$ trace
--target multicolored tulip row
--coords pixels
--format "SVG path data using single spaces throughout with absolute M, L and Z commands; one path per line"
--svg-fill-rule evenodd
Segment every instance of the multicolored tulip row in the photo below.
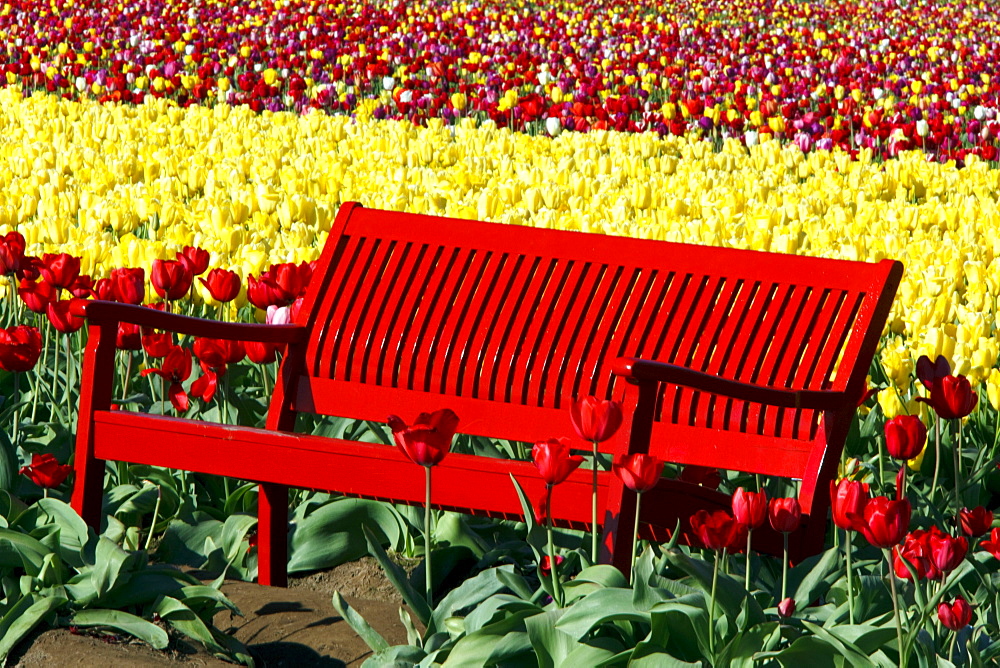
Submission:
M 254 1 L 249 3 L 145 1 L 69 3 L 56 6 L 32 0 L 18 0 L 0 12 L 0 30 L 6 49 L 0 56 L 0 83 L 80 98 L 129 102 L 161 97 L 179 105 L 229 103 L 264 111 L 317 109 L 366 117 L 405 119 L 416 123 L 472 117 L 515 128 L 542 131 L 610 129 L 757 141 L 763 133 L 782 137 L 802 148 L 871 148 L 886 156 L 919 147 L 943 159 L 998 158 L 1000 71 L 996 62 L 998 15 L 995 6 L 983 2 L 828 3 L 817 0 L 776 5 L 758 0 L 637 2 L 610 0 L 547 3 L 422 0 L 403 5 L 315 0 Z

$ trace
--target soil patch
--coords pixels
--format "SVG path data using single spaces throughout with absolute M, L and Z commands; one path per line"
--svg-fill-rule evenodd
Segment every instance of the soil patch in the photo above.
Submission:
M 222 589 L 242 612 L 243 617 L 221 612 L 215 619 L 216 627 L 233 635 L 250 648 L 258 666 L 269 668 L 312 666 L 327 668 L 360 665 L 371 653 L 368 647 L 338 615 L 331 604 L 332 593 L 339 590 L 349 604 L 392 644 L 405 643 L 406 632 L 399 620 L 400 598 L 373 558 L 364 559 L 329 570 L 291 579 L 287 589 L 266 587 L 251 583 L 227 581 Z M 65 629 L 53 629 L 36 634 L 16 649 L 8 664 L 26 668 L 54 668 L 88 666 L 134 666 L 140 668 L 183 665 L 219 667 L 232 665 L 215 658 L 198 646 L 175 640 L 167 652 L 157 651 L 140 642 L 124 638 L 99 637 L 95 634 L 76 635 Z

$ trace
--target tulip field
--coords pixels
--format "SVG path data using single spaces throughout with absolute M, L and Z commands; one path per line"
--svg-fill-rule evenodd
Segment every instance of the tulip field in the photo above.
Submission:
M 748 550 L 754 528 L 793 532 L 801 520 L 794 483 L 729 471 L 702 481 L 733 495 L 732 513 L 701 513 L 690 520 L 701 545 L 636 543 L 632 576 L 595 562 L 591 533 L 552 528 L 526 497 L 524 522 L 486 519 L 293 490 L 289 570 L 308 573 L 373 554 L 404 597 L 408 644 L 391 646 L 338 595 L 330 603 L 374 650 L 366 665 L 722 665 L 981 666 L 1000 660 L 1000 472 L 1000 7 L 978 0 L 869 1 L 647 0 L 528 1 L 136 0 L 53 3 L 13 0 L 0 5 L 0 665 L 35 627 L 56 626 L 137 637 L 161 650 L 185 637 L 232 661 L 253 665 L 253 651 L 211 624 L 231 603 L 217 590 L 223 578 L 256 578 L 256 485 L 138 465 L 108 464 L 102 533 L 89 529 L 68 505 L 86 323 L 79 315 L 79 300 L 111 300 L 217 320 L 293 323 L 339 205 L 352 200 L 371 207 L 502 223 L 865 261 L 901 259 L 906 270 L 840 467 L 825 552 L 796 563 Z M 115 408 L 261 427 L 283 350 L 277 345 L 186 337 L 121 325 Z M 622 422 L 615 403 L 581 396 L 567 416 L 567 432 L 541 444 L 498 444 L 490 450 L 534 460 L 556 504 L 561 481 L 579 466 L 611 469 L 638 495 L 680 468 L 643 456 L 614 459 L 593 455 Z M 479 448 L 447 406 L 427 406 L 428 414 L 394 416 L 387 425 L 320 418 L 300 421 L 299 431 L 396 445 L 427 473 L 454 448 Z M 208 585 L 170 565 L 187 565 L 220 575 Z M 395 563 L 394 554 L 421 560 L 409 576 Z

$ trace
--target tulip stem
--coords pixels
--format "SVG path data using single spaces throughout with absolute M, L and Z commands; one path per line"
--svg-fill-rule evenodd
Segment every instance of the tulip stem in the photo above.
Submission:
M 634 586 L 635 576 L 635 570 L 637 551 L 637 547 L 639 539 L 639 524 L 642 492 L 636 493 L 636 506 L 633 533 L 630 573 L 630 586 Z
M 749 594 L 750 591 L 751 581 L 751 563 L 752 551 L 751 553 L 752 528 L 748 528 L 747 534 L 746 555 L 745 582 L 745 588 Z
M 425 502 L 424 525 L 425 573 L 425 579 L 426 597 L 429 608 L 433 609 L 432 588 L 431 536 L 431 492 L 432 466 L 425 466 Z
M 960 511 L 962 507 L 961 496 L 961 458 L 962 436 L 963 433 L 961 421 L 959 418 L 958 425 L 958 433 L 957 442 L 953 449 L 954 471 L 955 514 L 955 530 L 957 536 L 961 531 Z
M 845 544 L 846 566 L 848 597 L 849 621 L 851 625 L 855 624 L 855 618 L 853 594 L 852 549 L 852 536 L 850 530 L 845 530 Z
M 551 579 L 553 595 L 553 599 L 556 603 L 557 607 L 562 607 L 562 596 L 559 578 L 557 570 L 558 566 L 554 546 L 552 521 L 551 510 L 551 504 L 553 485 L 547 483 L 546 488 L 546 496 L 545 507 L 547 538 L 547 547 L 549 555 Z
M 941 418 L 937 417 L 935 419 L 935 458 L 934 473 L 932 479 L 932 485 L 930 495 L 930 499 L 934 499 L 937 489 L 937 484 L 939 476 L 940 464 L 940 452 L 941 430 Z
M 781 600 L 784 601 L 787 597 L 786 589 L 787 591 L 788 570 L 789 558 L 788 539 L 789 533 L 787 531 L 782 532 L 783 538 L 783 560 L 782 587 Z
M 595 439 L 593 443 L 592 476 L 592 563 L 597 563 L 598 559 L 598 505 L 598 443 Z M 633 566 L 634 564 L 634 553 L 635 547 L 633 543 Z M 636 528 L 638 525 L 638 513 L 636 519 Z
M 895 580 L 895 575 L 893 567 L 891 553 L 888 548 L 883 548 L 888 568 L 888 577 L 890 581 L 890 586 L 893 605 L 893 609 L 896 628 L 899 658 L 898 661 L 899 668 L 904 668 L 906 664 L 904 653 L 904 645 L 899 607 L 897 588 Z
M 709 626 L 708 633 L 710 660 L 710 664 L 714 662 L 715 627 L 714 621 L 716 594 L 720 557 L 718 550 L 715 555 L 711 593 L 710 596 L 710 603 L 708 619 Z
M 144 549 L 147 553 L 149 551 L 157 520 L 162 498 L 162 489 L 158 484 L 157 489 L 157 499 L 154 506 L 153 514 L 147 537 L 145 542 Z
M 20 396 L 19 388 L 20 372 L 13 372 L 13 401 L 15 408 L 13 414 L 12 437 L 12 444 L 16 452 L 19 433 L 19 426 L 21 410 L 19 406 Z

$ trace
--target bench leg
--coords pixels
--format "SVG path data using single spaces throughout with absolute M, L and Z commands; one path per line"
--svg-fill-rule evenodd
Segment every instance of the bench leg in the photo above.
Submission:
M 261 585 L 287 587 L 287 561 L 288 553 L 287 546 L 288 524 L 288 488 L 284 485 L 265 483 L 260 485 L 258 500 L 258 580 Z

